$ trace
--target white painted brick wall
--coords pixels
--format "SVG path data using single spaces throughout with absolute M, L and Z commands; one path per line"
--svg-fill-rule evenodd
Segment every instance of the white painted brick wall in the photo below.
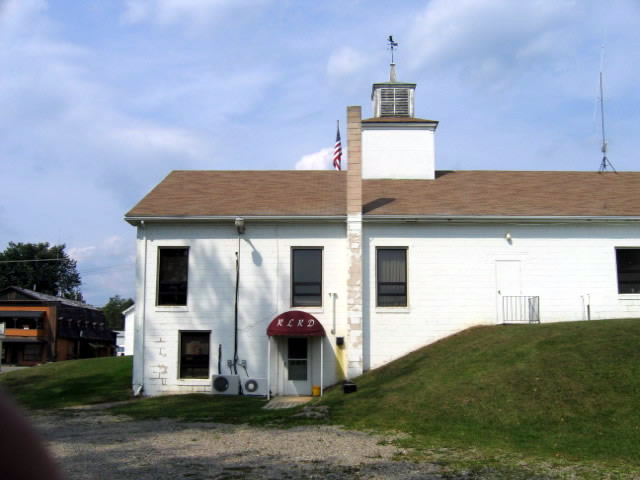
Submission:
M 521 261 L 523 294 L 540 296 L 541 319 L 543 323 L 587 319 L 582 296 L 591 295 L 591 319 L 640 316 L 640 295 L 618 295 L 615 250 L 617 246 L 640 246 L 640 227 L 633 224 L 580 224 L 516 225 L 508 224 L 486 225 L 436 225 L 414 224 L 399 226 L 365 224 L 364 256 L 365 300 L 365 317 L 370 320 L 365 332 L 365 368 L 374 368 L 420 347 L 473 325 L 497 323 L 496 260 L 517 259 Z M 405 309 L 375 308 L 375 250 L 382 246 L 408 247 L 408 283 L 409 307 Z M 514 240 L 509 244 L 504 237 L 508 231 Z
M 640 295 L 618 295 L 614 247 L 640 247 L 640 227 L 632 224 L 560 224 L 538 225 L 494 224 L 443 225 L 413 224 L 385 225 L 365 223 L 363 241 L 363 360 L 365 369 L 374 368 L 427 344 L 474 325 L 497 323 L 496 260 L 521 260 L 523 294 L 539 295 L 542 323 L 586 319 L 583 297 L 590 296 L 592 319 L 640 316 Z M 209 381 L 178 379 L 178 331 L 183 330 L 211 330 L 211 375 L 217 372 L 218 343 L 223 345 L 222 372 L 229 373 L 225 362 L 233 356 L 233 320 L 237 239 L 234 227 L 196 224 L 190 226 L 147 225 L 148 249 L 144 369 L 145 395 L 210 390 Z M 315 225 L 252 225 L 248 222 L 242 244 L 239 322 L 239 358 L 247 360 L 250 377 L 266 377 L 266 326 L 277 314 L 290 309 L 290 284 L 291 246 L 323 246 L 323 307 L 306 309 L 321 321 L 327 333 L 324 358 L 325 386 L 340 379 L 336 357 L 335 335 L 331 335 L 332 309 L 328 293 L 336 292 L 336 336 L 345 336 L 349 331 L 347 323 L 347 287 L 348 247 L 345 224 Z M 157 247 L 179 245 L 190 246 L 188 308 L 155 307 Z M 375 308 L 375 248 L 381 246 L 407 247 L 409 308 Z M 281 387 L 276 378 L 283 373 L 276 348 L 272 348 L 271 364 L 272 388 L 276 394 Z M 312 384 L 319 385 L 319 344 L 312 346 Z M 139 282 L 136 315 L 141 309 L 141 287 Z M 511 245 L 504 239 L 507 231 L 513 236 Z M 138 252 L 142 252 L 139 235 Z
M 211 330 L 211 347 L 210 374 L 217 374 L 218 356 L 218 345 L 222 344 L 222 373 L 228 373 L 227 360 L 233 358 L 233 333 L 235 290 L 235 252 L 239 249 L 235 227 L 195 224 L 190 226 L 178 225 L 147 225 L 148 249 L 144 370 L 146 395 L 210 390 L 210 380 L 178 380 L 179 330 Z M 267 377 L 267 344 L 266 329 L 269 323 L 277 314 L 291 309 L 290 284 L 291 248 L 295 246 L 323 247 L 323 307 L 306 309 L 322 323 L 328 335 L 325 345 L 325 386 L 334 383 L 336 377 L 335 354 L 335 337 L 330 334 L 332 327 L 332 305 L 328 293 L 337 292 L 336 306 L 337 334 L 346 331 L 346 255 L 345 228 L 344 224 L 283 226 L 251 224 L 247 221 L 246 232 L 241 238 L 241 260 L 238 357 L 247 361 L 250 377 Z M 189 246 L 188 307 L 156 307 L 157 248 L 165 246 Z M 312 384 L 319 384 L 319 343 L 312 346 Z M 278 385 L 274 376 L 273 392 L 278 392 Z M 276 351 L 272 355 L 272 364 L 276 363 Z M 272 365 L 272 372 L 277 375 L 277 367 Z M 238 371 L 245 377 L 244 370 L 239 367 Z

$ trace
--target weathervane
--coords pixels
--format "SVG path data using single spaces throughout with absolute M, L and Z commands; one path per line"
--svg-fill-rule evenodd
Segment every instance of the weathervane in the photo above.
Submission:
M 398 43 L 396 41 L 395 43 L 391 34 L 388 38 L 389 46 L 390 51 L 391 49 L 391 63 L 394 63 L 394 48 L 398 47 Z

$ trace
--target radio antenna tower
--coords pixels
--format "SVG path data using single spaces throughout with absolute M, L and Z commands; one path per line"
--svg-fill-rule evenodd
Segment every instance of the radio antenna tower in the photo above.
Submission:
M 599 168 L 599 172 L 605 172 L 609 167 L 614 173 L 618 173 L 607 157 L 607 143 L 605 133 L 604 105 L 603 82 L 603 68 L 604 46 L 604 38 L 603 40 L 602 49 L 601 53 L 600 72 L 599 79 L 600 99 L 601 121 L 602 141 L 601 150 L 603 154 L 603 157 Z
M 391 34 L 388 38 L 389 48 L 391 51 L 391 62 L 393 65 L 394 61 L 394 48 L 396 48 L 398 47 L 398 43 L 396 41 L 395 43 Z

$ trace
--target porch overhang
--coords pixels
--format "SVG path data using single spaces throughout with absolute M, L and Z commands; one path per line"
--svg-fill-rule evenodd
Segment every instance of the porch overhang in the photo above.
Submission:
M 280 314 L 272 320 L 267 329 L 267 336 L 318 336 L 322 337 L 326 336 L 325 330 L 320 322 L 312 315 L 306 312 L 298 310 L 292 310 Z

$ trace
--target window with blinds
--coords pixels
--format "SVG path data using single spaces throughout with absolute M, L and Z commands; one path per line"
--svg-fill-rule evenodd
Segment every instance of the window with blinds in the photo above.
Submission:
M 404 89 L 394 88 L 384 88 L 380 90 L 380 116 L 409 116 L 409 89 L 403 88 Z
M 376 268 L 377 276 L 377 306 L 382 307 L 407 307 L 407 281 L 406 248 L 379 248 L 377 251 L 377 264 Z
M 322 306 L 322 248 L 292 248 L 292 306 Z

